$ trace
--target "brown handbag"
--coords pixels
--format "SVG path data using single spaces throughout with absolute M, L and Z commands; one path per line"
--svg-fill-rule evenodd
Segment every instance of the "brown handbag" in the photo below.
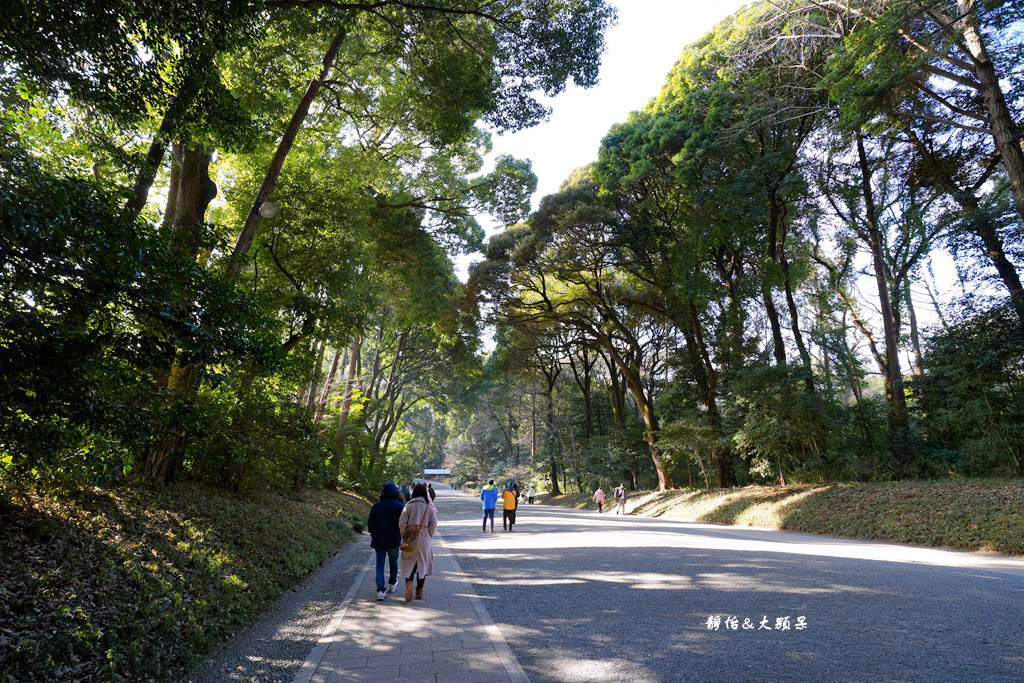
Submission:
M 414 552 L 417 548 L 415 543 L 419 532 L 419 527 L 408 527 L 403 535 L 402 542 L 400 546 L 401 552 L 408 553 Z
M 409 525 L 406 529 L 402 537 L 402 543 L 400 547 L 401 552 L 408 553 L 415 552 L 416 548 L 416 542 L 419 532 L 423 526 L 423 517 L 421 514 L 420 524 L 414 525 Z M 426 511 L 429 513 L 429 506 Z

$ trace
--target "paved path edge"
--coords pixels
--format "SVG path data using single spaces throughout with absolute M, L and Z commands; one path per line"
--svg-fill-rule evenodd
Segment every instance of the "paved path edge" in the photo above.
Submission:
M 471 591 L 469 597 L 471 603 L 481 624 L 485 629 L 502 662 L 506 672 L 512 680 L 522 683 L 529 683 L 529 679 L 497 626 L 490 616 L 483 601 L 469 583 Z M 450 556 L 459 574 L 465 575 L 459 563 L 456 555 L 441 537 L 446 551 Z
M 300 670 L 293 679 L 294 683 L 310 683 L 312 677 L 327 651 L 331 635 L 338 629 L 360 586 L 368 573 L 373 569 L 375 557 L 372 553 L 363 568 L 355 578 L 340 605 L 325 627 L 317 644 L 311 651 Z

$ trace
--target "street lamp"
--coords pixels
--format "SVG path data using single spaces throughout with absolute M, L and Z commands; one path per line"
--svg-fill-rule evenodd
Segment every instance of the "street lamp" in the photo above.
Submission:
M 278 206 L 269 201 L 264 201 L 259 207 L 258 212 L 261 218 L 266 219 L 272 219 L 278 214 L 279 210 Z

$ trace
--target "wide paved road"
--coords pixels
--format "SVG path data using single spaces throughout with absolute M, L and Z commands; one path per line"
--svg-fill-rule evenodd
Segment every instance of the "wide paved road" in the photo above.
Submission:
M 437 499 L 443 536 L 527 674 L 533 681 L 680 681 L 805 680 L 1024 681 L 1024 562 L 996 557 L 784 533 L 585 512 L 546 506 L 522 506 L 514 533 L 501 532 L 499 508 L 495 535 L 481 533 L 479 500 L 443 490 Z M 729 617 L 737 617 L 739 629 L 731 630 Z M 788 618 L 788 631 L 777 621 Z

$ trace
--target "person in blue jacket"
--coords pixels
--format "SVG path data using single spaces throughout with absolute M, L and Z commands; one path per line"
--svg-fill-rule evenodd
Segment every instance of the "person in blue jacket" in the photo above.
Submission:
M 498 496 L 498 490 L 494 485 L 494 480 L 490 479 L 487 486 L 485 486 L 481 492 L 480 497 L 482 501 L 483 513 L 483 531 L 487 533 L 487 520 L 490 519 L 491 533 L 494 533 L 494 518 L 496 503 Z
M 399 526 L 399 520 L 404 506 L 399 489 L 395 484 L 389 482 L 383 486 L 379 501 L 371 507 L 367 524 L 371 537 L 371 547 L 376 551 L 376 575 L 377 601 L 384 601 L 387 592 L 395 592 L 397 586 L 399 549 L 402 542 Z M 389 562 L 389 578 L 387 591 L 385 588 L 384 575 L 384 566 L 385 556 Z

